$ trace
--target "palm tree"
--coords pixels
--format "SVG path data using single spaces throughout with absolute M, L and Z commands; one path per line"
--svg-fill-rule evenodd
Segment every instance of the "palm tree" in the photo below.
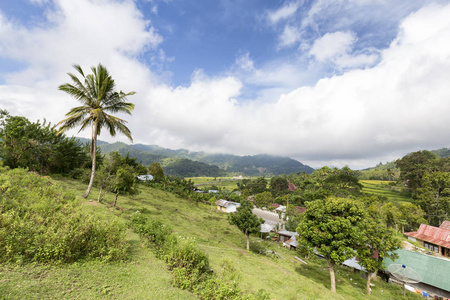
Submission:
M 96 154 L 97 136 L 101 133 L 101 129 L 106 126 L 111 136 L 116 136 L 116 131 L 123 132 L 132 142 L 131 131 L 124 125 L 127 121 L 111 115 L 108 113 L 114 113 L 123 112 L 131 115 L 131 112 L 134 108 L 134 104 L 126 102 L 126 97 L 135 94 L 135 92 L 124 93 L 115 91 L 115 85 L 114 81 L 104 66 L 100 64 L 96 67 L 91 67 L 92 74 L 85 76 L 82 68 L 78 65 L 72 65 L 81 75 L 84 83 L 75 75 L 68 73 L 74 84 L 67 83 L 59 86 L 59 90 L 64 91 L 75 98 L 82 103 L 82 106 L 72 108 L 66 115 L 67 118 L 59 122 L 56 126 L 61 126 L 58 133 L 62 133 L 77 126 L 81 125 L 79 132 L 91 125 L 92 131 L 90 153 L 92 160 L 92 168 L 90 180 L 88 188 L 83 197 L 87 198 L 92 188 L 95 176 L 96 162 Z

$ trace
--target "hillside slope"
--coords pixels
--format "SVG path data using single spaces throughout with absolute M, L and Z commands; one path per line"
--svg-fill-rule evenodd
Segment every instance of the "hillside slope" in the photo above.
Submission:
M 228 224 L 227 214 L 211 211 L 210 206 L 202 203 L 196 205 L 190 201 L 157 189 L 141 186 L 141 193 L 133 198 L 120 196 L 118 200 L 119 207 L 114 208 L 109 205 L 113 202 L 113 195 L 107 195 L 104 205 L 78 197 L 85 204 L 85 208 L 107 215 L 116 214 L 127 219 L 137 211 L 150 217 L 159 219 L 172 228 L 173 232 L 184 238 L 194 238 L 202 251 L 208 255 L 211 267 L 217 275 L 222 273 L 224 262 L 230 262 L 235 269 L 240 288 L 245 292 L 254 294 L 262 289 L 269 293 L 271 299 L 369 299 L 365 295 L 365 280 L 348 268 L 337 267 L 337 295 L 330 292 L 329 273 L 323 260 L 311 259 L 306 266 L 294 258 L 301 255 L 297 252 L 288 250 L 277 243 L 270 241 L 262 241 L 255 237 L 251 238 L 251 252 L 245 251 L 245 236 L 235 227 Z M 9 299 L 40 299 L 44 298 L 65 299 L 191 299 L 191 294 L 171 286 L 170 273 L 161 261 L 156 259 L 133 232 L 129 232 L 128 239 L 131 246 L 130 260 L 116 264 L 84 263 L 54 267 L 34 265 L 14 266 L 6 265 L 0 266 L 0 294 Z M 371 299 L 396 299 L 402 297 L 402 289 L 378 280 L 372 290 Z M 85 185 L 73 180 L 60 179 L 54 182 L 72 191 L 77 195 L 82 195 Z M 94 188 L 90 197 L 94 198 L 98 191 Z M 278 252 L 280 258 L 265 253 Z

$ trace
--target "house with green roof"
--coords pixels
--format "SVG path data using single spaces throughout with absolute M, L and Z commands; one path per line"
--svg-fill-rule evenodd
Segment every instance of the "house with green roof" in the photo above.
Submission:
M 427 255 L 402 249 L 394 251 L 400 256 L 393 262 L 391 259 L 385 258 L 384 263 L 386 269 L 392 264 L 400 264 L 411 268 L 417 272 L 421 277 L 421 283 L 417 285 L 419 288 L 438 295 L 448 298 L 450 298 L 450 260 L 445 258 L 437 257 L 431 255 Z

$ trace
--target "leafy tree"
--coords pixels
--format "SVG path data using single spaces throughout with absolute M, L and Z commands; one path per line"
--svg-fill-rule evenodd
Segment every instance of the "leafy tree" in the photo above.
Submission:
M 131 112 L 134 108 L 134 104 L 125 101 L 127 97 L 134 94 L 135 92 L 124 93 L 115 91 L 115 83 L 108 71 L 103 65 L 98 64 L 97 68 L 91 66 L 92 74 L 85 76 L 82 68 L 78 65 L 74 65 L 74 67 L 82 77 L 84 83 L 75 75 L 68 73 L 74 84 L 67 83 L 59 86 L 59 90 L 66 92 L 82 103 L 82 106 L 72 108 L 66 115 L 67 118 L 56 124 L 61 127 L 57 133 L 61 133 L 78 126 L 81 125 L 80 131 L 85 129 L 89 126 L 92 126 L 91 146 L 90 153 L 92 160 L 92 168 L 90 181 L 87 189 L 83 197 L 87 198 L 93 186 L 96 168 L 96 156 L 97 136 L 101 134 L 101 130 L 104 126 L 108 129 L 111 136 L 115 136 L 117 131 L 122 132 L 132 141 L 131 132 L 125 125 L 126 121 L 120 118 L 114 116 L 108 113 L 118 113 L 122 112 L 131 115 Z
M 257 233 L 261 230 L 261 225 L 264 221 L 252 213 L 253 206 L 250 201 L 243 200 L 241 206 L 237 208 L 237 211 L 229 215 L 229 223 L 232 225 L 236 225 L 241 231 L 245 235 L 247 242 L 247 249 L 248 251 L 250 246 L 249 235 L 252 233 Z
M 285 194 L 288 192 L 289 184 L 287 179 L 286 178 L 286 177 L 279 176 L 275 176 L 271 178 L 270 183 L 270 189 L 273 196 L 274 197 L 280 196 Z
M 251 180 L 248 184 L 247 182 L 247 187 L 249 190 L 251 194 L 255 195 L 263 192 L 266 191 L 267 187 L 267 182 L 265 178 L 263 177 L 259 177 L 255 180 Z
M 149 175 L 150 173 L 153 177 L 153 180 L 156 182 L 162 182 L 164 179 L 164 172 L 160 164 L 161 163 L 153 163 L 148 167 Z
M 102 202 L 103 198 L 107 193 L 112 191 L 114 187 L 116 174 L 119 167 L 123 164 L 122 159 L 118 152 L 112 152 L 105 158 L 103 163 L 99 169 L 96 176 L 95 181 L 99 189 L 98 202 Z
M 256 195 L 255 198 L 255 205 L 258 207 L 266 207 L 272 204 L 273 200 L 272 195 L 270 192 L 267 191 Z
M 422 187 L 417 189 L 416 194 L 420 206 L 426 210 L 429 224 L 436 226 L 439 226 L 444 220 L 448 219 L 450 211 L 450 173 L 437 171 L 432 173 L 427 172 L 423 175 L 422 182 Z
M 68 174 L 77 168 L 82 167 L 86 160 L 87 156 L 81 143 L 77 140 L 73 138 L 69 139 L 63 135 L 56 136 L 56 132 L 49 123 L 43 122 L 42 125 L 39 121 L 32 123 L 27 118 L 19 116 L 10 116 L 8 112 L 2 110 L 0 125 L 0 155 L 4 164 L 12 168 L 23 167 L 41 174 L 55 173 L 64 174 Z
M 354 247 L 358 237 L 360 222 L 365 216 L 365 210 L 359 203 L 351 199 L 330 197 L 323 201 L 321 200 L 312 201 L 306 203 L 306 210 L 302 220 L 297 229 L 297 231 L 301 237 L 300 242 L 306 246 L 311 248 L 316 247 L 317 251 L 324 256 L 328 263 L 330 274 L 331 290 L 336 293 L 334 266 L 342 263 L 347 259 L 355 255 Z
M 394 251 L 401 247 L 401 243 L 392 230 L 388 228 L 384 225 L 377 222 L 371 217 L 366 218 L 361 227 L 360 235 L 358 239 L 358 246 L 356 247 L 359 261 L 359 264 L 367 269 L 367 282 L 366 286 L 367 294 L 370 295 L 370 282 L 373 274 L 384 268 L 383 262 L 383 258 L 389 258 L 393 260 L 398 257 Z
M 116 206 L 117 200 L 120 193 L 123 194 L 134 195 L 140 193 L 136 186 L 136 182 L 132 167 L 127 165 L 123 165 L 118 168 L 115 178 L 113 187 L 113 191 L 116 195 L 115 194 L 114 202 L 113 206 Z
M 414 193 L 417 189 L 422 187 L 422 178 L 425 173 L 429 173 L 435 171 L 438 165 L 439 157 L 433 153 L 425 150 L 411 153 L 396 161 L 396 166 L 401 170 L 400 177 L 401 180 L 407 181 L 408 186 Z

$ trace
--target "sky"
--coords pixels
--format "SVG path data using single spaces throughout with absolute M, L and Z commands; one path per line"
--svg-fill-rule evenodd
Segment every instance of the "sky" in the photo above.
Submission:
M 157 145 L 168 148 L 240 155 L 270 154 L 290 157 L 316 168 L 324 166 L 362 169 L 397 159 L 411 152 L 426 149 L 430 150 L 450 147 L 450 1 L 386 0 L 318 0 L 314 1 L 242 0 L 1 0 L 0 5 L 0 108 L 35 121 L 44 119 L 54 124 L 62 120 L 71 108 L 81 104 L 57 88 L 60 84 L 72 82 L 67 73 L 76 73 L 72 66 L 78 63 L 86 73 L 100 63 L 106 66 L 116 83 L 117 90 L 136 93 L 127 99 L 136 105 L 132 116 L 117 115 L 127 120 L 135 143 Z M 105 131 L 99 139 L 110 142 L 118 141 L 132 143 L 120 134 L 113 138 Z M 79 132 L 75 130 L 67 134 L 90 138 L 90 130 Z

